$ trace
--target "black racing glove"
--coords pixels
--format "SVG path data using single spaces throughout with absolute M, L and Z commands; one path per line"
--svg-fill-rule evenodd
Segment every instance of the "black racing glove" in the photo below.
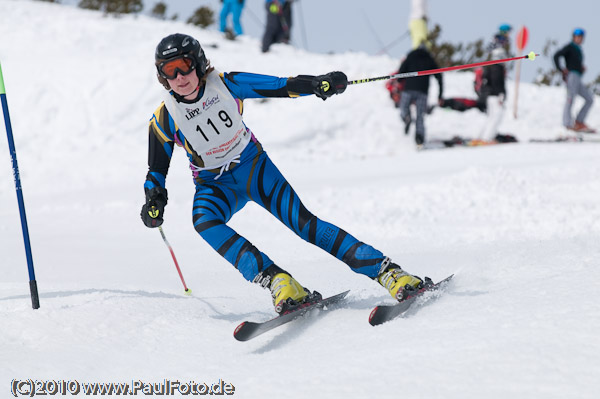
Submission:
M 141 219 L 147 227 L 152 228 L 161 226 L 163 222 L 164 209 L 168 200 L 166 189 L 158 186 L 146 191 L 146 202 L 143 206 L 141 212 Z
M 324 100 L 336 94 L 340 94 L 344 92 L 348 83 L 347 76 L 342 72 L 337 71 L 314 77 L 312 80 L 313 91 L 315 95 Z

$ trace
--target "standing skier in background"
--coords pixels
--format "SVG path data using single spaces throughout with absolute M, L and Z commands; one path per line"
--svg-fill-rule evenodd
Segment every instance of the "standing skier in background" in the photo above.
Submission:
M 270 290 L 276 312 L 283 312 L 288 306 L 304 302 L 310 293 L 286 271 L 279 267 L 266 255 L 226 224 L 249 201 L 254 201 L 273 215 L 304 240 L 318 246 L 345 263 L 355 272 L 377 281 L 396 299 L 401 300 L 409 293 L 423 284 L 422 280 L 405 272 L 380 251 L 358 240 L 337 226 L 321 220 L 306 209 L 293 189 L 273 163 L 259 142 L 242 120 L 243 100 L 250 98 L 279 97 L 289 98 L 313 94 L 324 100 L 335 94 L 343 94 L 347 85 L 346 75 L 341 72 L 332 72 L 319 76 L 300 75 L 296 77 L 284 78 L 238 72 L 220 73 L 211 66 L 197 40 L 185 34 L 173 34 L 162 39 L 155 50 L 155 63 L 159 82 L 165 87 L 164 100 L 149 121 L 149 168 L 144 186 L 146 199 L 140 215 L 147 227 L 159 227 L 162 223 L 168 197 L 165 182 L 175 144 L 186 149 L 196 188 L 193 204 L 193 221 L 195 229 L 202 238 L 238 270 L 248 281 L 256 283 Z
M 595 132 L 595 130 L 587 126 L 584 122 L 594 100 L 592 92 L 582 83 L 582 76 L 585 71 L 585 67 L 583 64 L 583 52 L 581 46 L 583 42 L 585 34 L 583 29 L 578 28 L 573 31 L 572 41 L 554 54 L 554 63 L 557 69 L 562 73 L 563 79 L 566 83 L 567 87 L 567 96 L 563 112 L 563 125 L 567 128 L 579 132 Z M 571 110 L 576 94 L 584 98 L 585 102 L 583 106 L 577 115 L 573 123 Z M 560 64 L 560 57 L 564 57 L 566 66 L 563 68 Z
M 243 31 L 240 20 L 244 5 L 245 0 L 220 0 L 223 4 L 222 9 L 220 15 L 220 31 L 224 33 L 230 32 L 227 27 L 227 19 L 230 13 L 232 15 L 233 29 L 234 35 L 230 34 L 232 38 L 243 34 Z
M 400 104 L 401 118 L 405 124 L 405 134 L 408 134 L 413 119 L 412 119 L 410 106 L 414 103 L 416 106 L 415 143 L 420 147 L 425 141 L 425 132 L 424 117 L 427 111 L 427 106 L 430 75 L 425 75 L 407 79 L 401 79 L 404 83 L 404 88 L 400 100 Z M 401 73 L 440 68 L 426 47 L 424 42 L 420 46 L 410 52 L 402 63 L 398 72 Z M 441 73 L 433 75 L 437 80 L 439 85 L 438 102 L 440 104 L 443 97 L 443 81 Z
M 498 27 L 498 32 L 495 34 L 493 39 L 488 48 L 490 52 L 499 47 L 503 47 L 507 54 L 510 52 L 510 34 L 512 31 L 512 26 L 508 24 L 504 23 Z
M 487 119 L 481 132 L 479 138 L 486 141 L 491 141 L 495 140 L 501 142 L 507 141 L 505 135 L 498 134 L 498 128 L 502 120 L 504 115 L 506 95 L 505 79 L 506 75 L 506 67 L 502 64 L 494 64 L 483 68 L 481 78 L 480 97 L 479 101 L 485 105 L 487 115 Z M 508 57 L 505 42 L 507 37 L 500 35 L 496 35 L 494 42 L 495 46 L 491 52 L 491 60 L 497 60 Z

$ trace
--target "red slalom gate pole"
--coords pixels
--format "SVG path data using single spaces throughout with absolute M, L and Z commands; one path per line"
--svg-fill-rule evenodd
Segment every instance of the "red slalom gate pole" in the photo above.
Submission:
M 528 54 L 524 56 L 514 57 L 497 60 L 493 60 L 461 65 L 442 68 L 412 72 L 400 73 L 392 75 L 363 79 L 353 80 L 348 82 L 348 85 L 366 83 L 384 80 L 406 78 L 429 75 L 436 74 L 444 72 L 467 69 L 492 65 L 502 63 L 524 59 L 534 60 L 539 55 L 532 51 Z
M 529 34 L 527 29 L 524 25 L 518 33 L 516 40 L 516 46 L 518 50 L 518 55 L 522 54 L 523 49 L 525 48 L 527 43 Z M 513 115 L 515 119 L 517 119 L 518 103 L 519 90 L 521 62 L 519 60 L 516 65 L 515 84 L 515 98 L 514 102 Z
M 158 227 L 163 240 L 167 246 L 170 252 L 181 280 L 184 287 L 185 293 L 187 295 L 191 295 L 192 290 L 187 287 L 182 274 L 173 250 L 166 237 L 161 226 Z

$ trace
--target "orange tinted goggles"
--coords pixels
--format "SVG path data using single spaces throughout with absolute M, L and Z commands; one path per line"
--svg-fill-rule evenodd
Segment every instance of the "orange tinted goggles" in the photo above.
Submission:
M 167 79 L 175 79 L 178 72 L 182 75 L 186 75 L 195 69 L 194 61 L 190 58 L 182 57 L 167 61 L 160 64 L 158 69 L 161 76 Z

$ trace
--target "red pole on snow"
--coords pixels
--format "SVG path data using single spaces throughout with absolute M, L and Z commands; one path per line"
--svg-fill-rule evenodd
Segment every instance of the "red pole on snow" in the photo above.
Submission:
M 520 30 L 517 35 L 516 42 L 516 46 L 518 50 L 518 55 L 522 54 L 523 49 L 526 47 L 528 39 L 528 30 L 524 25 Z M 518 102 L 519 85 L 520 77 L 520 69 L 521 63 L 517 61 L 515 80 L 515 99 L 514 103 L 513 114 L 515 119 L 517 118 Z
M 192 290 L 187 287 L 182 274 L 173 250 L 166 237 L 162 229 L 162 225 L 158 227 L 163 240 L 167 246 L 170 252 L 181 280 L 184 287 L 185 293 L 187 295 L 191 295 L 191 291 Z

